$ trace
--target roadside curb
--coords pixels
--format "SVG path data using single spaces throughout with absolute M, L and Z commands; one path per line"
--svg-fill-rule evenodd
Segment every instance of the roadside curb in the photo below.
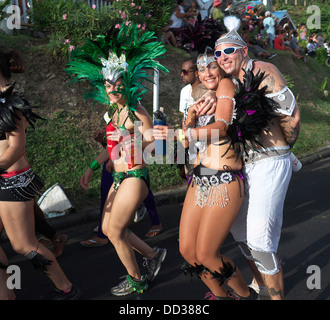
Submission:
M 301 158 L 300 160 L 303 165 L 307 165 L 323 159 L 330 157 L 330 146 L 328 146 L 319 150 L 315 153 L 311 154 L 309 154 Z
M 94 221 L 97 225 L 99 218 L 100 213 L 98 207 L 92 207 L 88 208 L 59 217 L 48 219 L 46 220 L 51 226 L 57 230 L 59 230 L 77 225 L 80 225 Z M 186 194 L 187 187 L 188 186 L 184 185 L 177 188 L 163 191 L 156 192 L 154 195 L 156 203 L 158 207 L 163 205 L 183 202 Z M 308 154 L 300 159 L 299 159 L 303 166 L 308 165 L 317 161 L 330 157 L 330 146 L 318 150 L 316 153 Z

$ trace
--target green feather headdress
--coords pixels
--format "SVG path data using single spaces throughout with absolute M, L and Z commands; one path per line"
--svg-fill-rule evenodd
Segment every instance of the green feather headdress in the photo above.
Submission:
M 153 32 L 146 32 L 140 35 L 136 25 L 132 25 L 128 26 L 123 22 L 117 37 L 108 38 L 103 35 L 97 36 L 96 40 L 87 39 L 84 45 L 72 51 L 68 65 L 67 71 L 73 78 L 71 83 L 82 81 L 88 81 L 90 85 L 90 90 L 85 92 L 84 99 L 90 98 L 102 104 L 110 105 L 110 100 L 106 92 L 104 82 L 106 80 L 112 81 L 121 76 L 124 84 L 113 93 L 123 94 L 127 99 L 126 104 L 131 115 L 136 110 L 136 106 L 147 90 L 142 84 L 144 80 L 152 82 L 153 75 L 147 75 L 146 70 L 151 69 L 155 69 L 160 71 L 169 72 L 167 68 L 154 59 L 161 57 L 166 51 L 165 47 L 159 42 L 154 40 L 156 37 Z M 111 79 L 106 78 L 111 77 Z

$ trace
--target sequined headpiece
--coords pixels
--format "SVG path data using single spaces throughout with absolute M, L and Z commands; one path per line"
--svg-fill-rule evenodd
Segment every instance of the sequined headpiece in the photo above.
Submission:
M 211 63 L 217 61 L 213 53 L 213 52 L 213 51 L 210 47 L 206 47 L 204 53 L 198 56 L 197 61 L 197 67 L 201 66 L 206 67 Z M 208 51 L 211 52 L 212 52 L 212 55 L 210 56 L 208 56 Z
M 103 65 L 102 72 L 104 79 L 105 80 L 112 84 L 114 84 L 123 74 L 127 69 L 128 65 L 126 62 L 126 58 L 125 54 L 121 54 L 121 55 L 118 59 L 117 55 L 112 51 L 109 51 L 109 55 L 108 60 L 107 60 L 100 56 L 100 59 Z
M 229 32 L 215 42 L 215 49 L 218 45 L 223 44 L 233 44 L 237 46 L 244 47 L 248 45 L 246 43 L 237 32 L 239 30 L 240 24 L 240 19 L 235 16 L 228 16 L 224 18 L 224 23 L 228 31 Z
M 168 69 L 159 63 L 156 59 L 162 56 L 166 51 L 164 45 L 157 40 L 154 32 L 147 31 L 143 32 L 136 24 L 127 25 L 123 23 L 117 35 L 108 36 L 102 35 L 97 36 L 96 39 L 87 38 L 85 43 L 71 52 L 70 59 L 66 71 L 73 77 L 72 83 L 79 81 L 88 81 L 90 88 L 86 90 L 85 99 L 91 98 L 98 102 L 109 106 L 111 102 L 104 84 L 104 80 L 113 83 L 121 77 L 123 81 L 122 85 L 112 93 L 123 94 L 126 98 L 126 105 L 131 114 L 136 111 L 136 107 L 146 92 L 147 90 L 143 82 L 145 81 L 152 81 L 153 74 L 145 72 L 148 70 L 155 70 L 168 72 Z

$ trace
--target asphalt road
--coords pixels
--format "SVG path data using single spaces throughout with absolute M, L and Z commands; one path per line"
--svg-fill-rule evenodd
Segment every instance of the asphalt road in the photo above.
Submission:
M 282 261 L 284 271 L 285 291 L 285 299 L 290 300 L 330 300 L 330 235 L 329 231 L 330 221 L 329 189 L 330 169 L 330 157 L 305 166 L 298 173 L 294 173 L 290 184 L 285 206 L 283 230 L 278 254 Z M 157 277 L 146 292 L 119 298 L 111 295 L 110 288 L 121 281 L 120 277 L 126 273 L 118 258 L 112 245 L 94 248 L 83 248 L 78 241 L 93 236 L 92 230 L 98 222 L 93 221 L 71 226 L 59 231 L 69 235 L 69 241 L 59 262 L 65 272 L 71 281 L 80 287 L 82 293 L 81 300 L 113 300 L 120 305 L 125 301 L 139 300 L 147 303 L 151 300 L 156 301 L 161 304 L 167 301 L 201 301 L 208 290 L 199 279 L 184 275 L 180 268 L 183 261 L 178 250 L 178 228 L 182 206 L 178 203 L 163 205 L 158 208 L 164 230 L 159 236 L 146 240 L 149 245 L 167 248 L 167 256 Z M 21 271 L 21 289 L 15 291 L 19 300 L 36 300 L 43 299 L 44 295 L 54 287 L 48 278 L 36 270 L 22 257 L 15 254 L 11 248 L 9 242 L 2 240 L 0 244 L 7 254 L 10 260 L 10 264 L 19 266 Z M 251 275 L 245 261 L 230 235 L 224 245 L 222 252 L 235 261 L 248 284 L 251 280 Z M 132 224 L 130 229 L 143 238 L 150 225 L 147 215 L 142 222 Z M 142 257 L 138 255 L 138 263 L 142 266 Z

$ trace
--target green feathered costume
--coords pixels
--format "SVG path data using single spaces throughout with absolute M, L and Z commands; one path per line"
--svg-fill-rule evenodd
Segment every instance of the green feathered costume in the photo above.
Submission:
M 144 80 L 154 82 L 149 78 L 153 76 L 147 74 L 145 70 L 154 69 L 161 71 L 168 72 L 168 69 L 161 65 L 156 59 L 162 56 L 166 51 L 165 47 L 159 42 L 155 41 L 156 37 L 153 32 L 146 32 L 141 34 L 136 25 L 127 25 L 123 23 L 117 36 L 110 38 L 103 35 L 98 35 L 95 41 L 88 38 L 83 46 L 72 51 L 66 71 L 73 77 L 72 83 L 80 81 L 89 81 L 91 91 L 87 91 L 84 97 L 86 99 L 90 98 L 102 104 L 109 105 L 109 116 L 112 117 L 115 107 L 113 108 L 106 92 L 104 83 L 105 79 L 102 70 L 105 66 L 103 62 L 111 60 L 113 56 L 118 61 L 122 56 L 126 62 L 126 67 L 121 69 L 120 75 L 123 80 L 123 86 L 112 93 L 123 94 L 127 99 L 126 103 L 129 113 L 130 118 L 134 121 L 134 111 L 136 111 L 136 106 L 147 90 L 142 84 Z M 118 70 L 118 64 L 112 68 Z

